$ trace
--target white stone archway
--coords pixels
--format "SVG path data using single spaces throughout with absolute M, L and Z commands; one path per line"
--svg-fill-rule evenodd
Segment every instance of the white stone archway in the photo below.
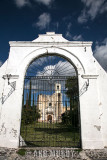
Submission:
M 44 35 L 40 35 L 37 39 L 31 42 L 10 42 L 10 51 L 8 60 L 6 61 L 0 69 L 0 96 L 1 100 L 0 105 L 0 146 L 3 147 L 15 148 L 19 147 L 20 128 L 21 118 L 22 99 L 23 93 L 24 77 L 27 69 L 30 63 L 35 59 L 43 55 L 48 55 L 52 54 L 59 55 L 67 59 L 75 66 L 78 73 L 79 86 L 80 102 L 81 129 L 81 133 L 82 149 L 95 149 L 104 148 L 107 144 L 107 125 L 106 127 L 107 121 L 107 99 L 105 98 L 107 91 L 106 80 L 107 82 L 107 74 L 98 63 L 94 57 L 93 57 L 91 48 L 92 42 L 72 42 L 68 41 L 62 37 L 62 35 L 57 34 L 53 33 L 48 33 Z

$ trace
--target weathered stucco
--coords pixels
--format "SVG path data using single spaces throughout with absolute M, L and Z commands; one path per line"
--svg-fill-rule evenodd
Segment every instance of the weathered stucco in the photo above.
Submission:
M 74 42 L 65 40 L 61 35 L 56 34 L 52 33 L 48 33 L 44 35 L 40 35 L 37 39 L 31 42 L 10 42 L 10 51 L 8 60 L 4 63 L 2 67 L 0 67 L 0 147 L 17 148 L 19 147 L 20 128 L 21 120 L 22 99 L 23 95 L 24 76 L 29 65 L 33 60 L 43 55 L 49 55 L 53 54 L 62 56 L 69 60 L 75 67 L 78 73 L 79 86 L 80 98 L 80 109 L 81 129 L 81 133 L 82 149 L 97 149 L 104 148 L 107 144 L 107 100 L 106 96 L 107 92 L 107 75 L 105 71 L 101 67 L 93 56 L 92 50 L 91 48 L 92 42 Z M 7 75 L 9 75 L 9 82 Z

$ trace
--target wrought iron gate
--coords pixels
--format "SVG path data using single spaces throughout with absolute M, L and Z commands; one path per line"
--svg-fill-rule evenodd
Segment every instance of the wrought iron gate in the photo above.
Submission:
M 65 76 L 59 75 L 61 76 L 57 76 L 50 74 L 52 75 L 46 76 L 26 76 L 25 78 L 24 89 L 23 97 L 22 112 L 20 144 L 22 146 L 50 147 L 48 146 L 55 147 L 80 147 L 80 128 L 79 103 L 78 84 L 78 80 L 76 75 L 70 76 Z

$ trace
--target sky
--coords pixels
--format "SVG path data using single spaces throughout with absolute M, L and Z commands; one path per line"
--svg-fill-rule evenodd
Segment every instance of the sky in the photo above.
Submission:
M 72 41 L 92 41 L 93 43 L 92 49 L 95 57 L 106 71 L 107 71 L 107 0 L 1 0 L 0 3 L 0 66 L 5 62 L 8 57 L 9 53 L 9 41 L 31 41 L 37 38 L 39 34 L 44 34 L 47 32 L 53 31 L 58 34 L 62 34 L 65 39 Z

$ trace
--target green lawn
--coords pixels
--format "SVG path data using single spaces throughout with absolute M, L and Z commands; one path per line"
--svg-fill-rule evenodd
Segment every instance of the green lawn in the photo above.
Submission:
M 43 147 L 47 146 L 54 147 L 79 147 L 80 143 L 80 138 L 79 129 L 73 128 L 69 125 L 65 125 L 61 123 L 52 123 L 38 122 L 34 122 L 31 124 L 26 125 L 22 124 L 21 129 L 21 135 L 28 146 L 34 146 Z

